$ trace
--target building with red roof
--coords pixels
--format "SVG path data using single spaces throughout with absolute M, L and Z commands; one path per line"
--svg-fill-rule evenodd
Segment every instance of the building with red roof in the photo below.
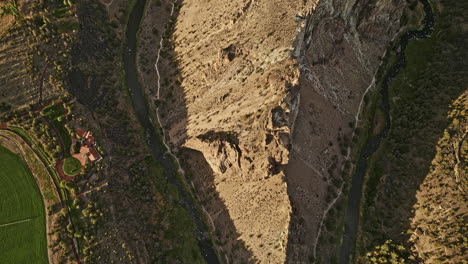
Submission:
M 92 162 L 96 162 L 102 159 L 102 157 L 95 148 L 96 144 L 96 140 L 91 131 L 87 131 L 80 129 L 76 129 L 76 132 L 79 137 L 81 137 L 81 142 L 80 140 L 81 145 L 80 152 L 76 154 L 72 153 L 73 156 L 79 159 L 83 166 L 84 165 L 88 160 Z M 76 140 L 74 140 L 74 144 L 76 144 Z
M 92 162 L 96 162 L 102 159 L 102 157 L 94 148 L 90 148 L 89 151 L 89 156 L 88 156 L 90 161 Z

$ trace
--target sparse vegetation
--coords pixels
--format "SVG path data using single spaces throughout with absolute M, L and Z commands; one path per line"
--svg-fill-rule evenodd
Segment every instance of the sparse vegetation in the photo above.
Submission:
M 339 243 L 343 227 L 342 215 L 352 161 L 345 161 L 351 146 L 362 144 L 362 139 L 379 134 L 386 121 L 376 102 L 367 95 L 364 101 L 372 128 L 363 127 L 350 137 L 355 124 L 350 114 L 337 132 L 332 134 L 319 149 L 316 117 L 321 114 L 336 117 L 326 104 L 310 110 L 307 126 L 315 138 L 304 137 L 303 145 L 292 144 L 290 97 L 302 83 L 302 75 L 309 66 L 311 75 L 319 74 L 320 68 L 338 67 L 344 80 L 348 71 L 339 56 L 361 48 L 339 45 L 354 39 L 332 38 L 334 44 L 306 59 L 301 72 L 296 60 L 289 60 L 291 42 L 299 24 L 298 10 L 285 5 L 280 16 L 262 16 L 262 21 L 254 20 L 258 12 L 269 13 L 271 0 L 260 4 L 250 1 L 240 10 L 235 1 L 228 1 L 218 14 L 218 5 L 200 7 L 195 14 L 188 9 L 170 18 L 171 5 L 166 1 L 146 1 L 158 18 L 142 24 L 137 46 L 148 48 L 137 55 L 138 71 L 149 95 L 155 94 L 154 52 L 160 52 L 161 99 L 149 96 L 151 122 L 156 122 L 155 108 L 159 107 L 164 128 L 170 131 L 175 149 L 208 147 L 200 151 L 209 162 L 207 168 L 217 170 L 216 178 L 197 183 L 201 190 L 211 190 L 201 199 L 208 212 L 216 216 L 214 225 L 226 228 L 216 230 L 217 244 L 228 250 L 226 257 L 233 263 L 283 261 L 288 250 L 299 252 L 301 260 L 322 263 L 338 263 L 336 256 L 313 256 L 308 248 L 314 239 L 302 234 L 316 228 L 308 223 L 311 218 L 297 217 L 297 227 L 293 220 L 301 203 L 322 208 L 336 199 L 323 222 L 320 244 L 328 251 Z M 184 195 L 194 199 L 182 176 L 169 166 L 176 162 L 166 155 L 162 163 L 149 156 L 148 133 L 143 132 L 131 108 L 122 62 L 129 49 L 124 44 L 129 16 L 138 0 L 111 1 L 79 0 L 5 0 L 0 3 L 0 132 L 11 133 L 32 147 L 24 153 L 38 156 L 30 171 L 47 171 L 48 186 L 41 186 L 45 197 L 56 196 L 53 204 L 46 207 L 51 222 L 49 250 L 60 255 L 58 263 L 74 263 L 78 257 L 84 263 L 131 263 L 143 260 L 152 263 L 205 263 L 196 238 L 202 235 L 194 230 L 208 230 L 192 223 L 198 209 L 188 212 Z M 465 197 L 467 181 L 462 169 L 466 167 L 468 144 L 462 131 L 466 126 L 466 96 L 458 96 L 467 89 L 466 64 L 466 5 L 463 1 L 447 0 L 442 6 L 437 30 L 430 39 L 413 43 L 408 47 L 407 66 L 391 86 L 392 129 L 380 151 L 372 159 L 363 206 L 364 218 L 358 253 L 360 261 L 367 263 L 397 263 L 424 260 L 430 263 L 446 263 L 466 254 L 466 214 Z M 70 155 L 80 153 L 82 142 L 71 143 L 77 127 L 91 129 L 99 140 L 98 153 L 108 153 L 109 159 L 83 165 Z M 285 171 L 293 151 L 300 153 L 306 167 L 317 177 L 317 193 L 309 192 L 300 184 L 289 184 Z M 365 57 L 368 53 L 375 57 L 374 42 L 365 42 L 383 30 L 366 31 L 368 10 L 364 8 L 358 19 L 355 36 L 366 50 L 352 65 L 366 64 L 366 76 L 374 61 Z M 38 260 L 32 239 L 19 248 L 11 250 L 0 242 L 0 263 L 14 263 L 16 255 Z M 402 11 L 401 26 L 418 27 L 422 13 L 417 0 L 407 0 L 407 8 L 388 8 L 393 14 Z M 346 113 L 353 105 L 354 93 L 342 98 L 338 77 L 329 91 L 346 104 Z M 333 25 L 331 21 L 324 29 L 347 34 L 350 28 Z M 420 254 L 410 247 L 426 248 L 422 236 L 431 242 L 429 249 Z M 0 145 L 0 173 L 18 174 L 1 168 L 4 159 Z M 318 162 L 304 154 L 320 152 Z M 26 232 L 15 227 L 19 239 L 24 239 Z M 33 189 L 26 187 L 16 192 L 22 196 Z M 0 197 L 6 193 L 8 185 L 0 185 Z M 356 82 L 366 79 L 356 70 Z M 390 54 L 385 59 L 391 64 L 396 57 Z M 315 78 L 322 83 L 326 89 L 326 78 Z M 183 5 L 176 1 L 175 14 Z M 383 12 L 376 21 L 388 19 Z M 156 157 L 167 150 L 162 146 Z M 155 47 L 163 36 L 162 47 Z M 313 94 L 323 92 L 319 86 Z

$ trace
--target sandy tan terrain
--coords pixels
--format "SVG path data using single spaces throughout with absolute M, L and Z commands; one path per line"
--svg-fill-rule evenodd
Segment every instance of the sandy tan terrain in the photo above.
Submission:
M 207 208 L 223 241 L 223 247 L 232 261 L 253 260 L 272 262 L 284 262 L 289 222 L 290 208 L 282 165 L 287 164 L 288 156 L 287 146 L 299 99 L 296 95 L 299 75 L 297 63 L 289 57 L 294 48 L 295 35 L 302 23 L 293 20 L 296 14 L 305 7 L 301 4 L 287 4 L 281 16 L 267 16 L 282 2 L 235 1 L 227 3 L 216 1 L 209 5 L 195 1 L 182 3 L 170 44 L 164 43 L 168 48 L 163 49 L 159 67 L 162 78 L 162 115 L 173 149 L 191 149 L 196 151 L 186 151 L 189 163 L 202 153 L 204 162 L 197 163 L 199 173 L 194 178 L 197 189 L 214 188 L 216 195 L 207 200 Z M 141 38 L 143 42 L 153 43 L 153 50 L 140 54 L 140 72 L 153 98 L 157 99 L 154 73 L 145 75 L 145 61 L 157 52 L 154 43 L 158 43 L 159 38 L 150 32 L 150 26 L 158 25 L 161 16 L 153 16 L 159 11 L 167 9 L 170 5 L 164 3 L 160 6 L 151 7 L 143 28 L 147 29 Z M 205 32 L 195 29 L 205 27 Z M 211 179 L 209 183 L 199 179 Z

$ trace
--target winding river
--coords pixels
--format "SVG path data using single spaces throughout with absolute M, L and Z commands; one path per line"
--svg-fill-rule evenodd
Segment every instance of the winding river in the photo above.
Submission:
M 393 49 L 397 52 L 397 58 L 396 62 L 388 71 L 384 76 L 381 88 L 382 102 L 381 108 L 385 114 L 385 118 L 386 124 L 381 133 L 376 136 L 369 139 L 368 140 L 361 151 L 352 180 L 351 187 L 349 194 L 345 218 L 345 227 L 340 254 L 340 263 L 345 264 L 349 263 L 353 256 L 359 222 L 361 193 L 365 174 L 367 170 L 368 160 L 378 149 L 382 141 L 386 138 L 391 127 L 390 107 L 388 93 L 389 86 L 392 80 L 406 64 L 405 57 L 405 50 L 409 42 L 414 39 L 423 39 L 432 33 L 432 28 L 434 24 L 434 14 L 428 0 L 419 0 L 423 5 L 425 16 L 423 22 L 424 27 L 419 30 L 414 30 L 406 32 L 400 39 L 400 44 Z
M 127 27 L 124 60 L 125 78 L 135 112 L 139 121 L 146 132 L 147 140 L 154 158 L 161 163 L 164 168 L 165 178 L 177 188 L 181 198 L 179 202 L 187 211 L 190 215 L 195 225 L 196 236 L 199 247 L 207 263 L 219 263 L 218 259 L 207 231 L 199 215 L 200 211 L 190 193 L 186 192 L 183 185 L 177 178 L 177 173 L 178 169 L 171 159 L 157 134 L 155 129 L 150 119 L 149 109 L 147 105 L 146 100 L 139 82 L 136 61 L 137 35 L 140 24 L 145 8 L 146 0 L 138 0 L 130 14 Z

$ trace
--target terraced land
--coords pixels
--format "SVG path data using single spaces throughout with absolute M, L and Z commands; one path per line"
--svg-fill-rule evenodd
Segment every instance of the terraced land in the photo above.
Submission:
M 0 145 L 0 263 L 13 263 L 17 264 L 28 263 L 48 263 L 44 207 L 42 199 L 34 178 L 21 156 L 12 152 L 6 148 Z

